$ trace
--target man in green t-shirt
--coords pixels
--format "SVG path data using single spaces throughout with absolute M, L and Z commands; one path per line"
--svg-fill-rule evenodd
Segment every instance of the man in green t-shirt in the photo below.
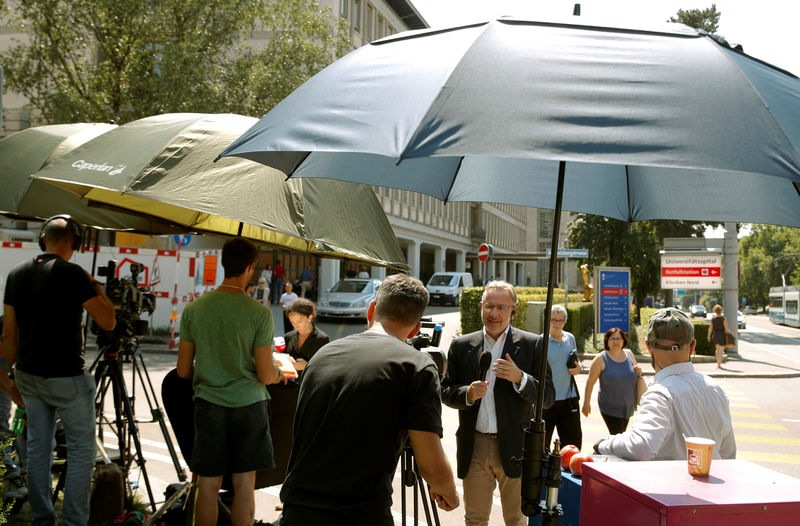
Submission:
M 273 321 L 269 309 L 245 295 L 245 288 L 252 276 L 258 255 L 256 246 L 244 238 L 234 238 L 225 243 L 222 250 L 223 282 L 216 290 L 209 292 L 187 306 L 182 314 L 177 369 L 179 377 L 193 379 L 195 402 L 195 436 L 190 467 L 199 478 L 195 513 L 197 526 L 217 525 L 217 498 L 224 474 L 231 473 L 234 495 L 231 516 L 233 526 L 253 524 L 255 472 L 274 467 L 273 451 L 267 409 L 268 394 L 264 384 L 287 382 L 273 360 Z

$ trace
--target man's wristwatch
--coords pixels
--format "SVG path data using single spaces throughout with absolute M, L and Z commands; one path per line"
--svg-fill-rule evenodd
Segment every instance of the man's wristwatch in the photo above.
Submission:
M 599 445 L 607 439 L 607 436 L 606 438 L 602 438 L 596 442 L 595 443 L 593 446 L 594 453 L 597 454 L 601 454 L 599 450 Z

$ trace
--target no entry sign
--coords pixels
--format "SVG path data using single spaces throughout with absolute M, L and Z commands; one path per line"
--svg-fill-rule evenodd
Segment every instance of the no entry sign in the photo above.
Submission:
M 479 246 L 478 252 L 478 258 L 480 262 L 486 262 L 491 255 L 493 251 L 491 245 L 487 244 L 488 243 L 484 243 Z

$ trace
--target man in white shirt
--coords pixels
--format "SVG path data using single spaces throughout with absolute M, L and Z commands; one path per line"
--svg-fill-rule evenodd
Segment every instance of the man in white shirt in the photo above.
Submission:
M 487 284 L 480 303 L 484 329 L 454 339 L 450 346 L 446 376 L 442 383 L 442 400 L 446 405 L 459 410 L 459 427 L 457 433 L 457 474 L 463 481 L 466 526 L 483 526 L 488 524 L 495 486 L 499 486 L 505 526 L 521 526 L 528 523 L 521 511 L 521 466 L 511 457 L 521 457 L 524 428 L 532 416 L 538 385 L 537 374 L 542 358 L 540 336 L 512 327 L 510 323 L 517 308 L 517 297 L 513 285 L 502 281 L 494 281 Z M 549 367 L 546 375 L 544 404 L 545 408 L 553 404 L 555 392 Z M 490 353 L 492 366 L 488 371 L 480 371 L 480 357 L 485 351 Z
M 713 458 L 735 459 L 736 449 L 728 399 L 721 387 L 710 377 L 695 371 L 690 358 L 695 346 L 693 325 L 688 317 L 678 309 L 666 308 L 656 312 L 649 321 L 646 342 L 656 372 L 655 381 L 642 396 L 639 409 L 631 426 L 624 432 L 599 441 L 595 446 L 596 453 L 612 455 L 629 460 L 679 460 L 687 458 L 684 437 L 693 436 L 709 438 L 716 442 Z

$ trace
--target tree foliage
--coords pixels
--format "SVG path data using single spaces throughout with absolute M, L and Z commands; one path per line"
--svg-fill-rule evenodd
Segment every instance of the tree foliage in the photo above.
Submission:
M 782 285 L 783 279 L 787 284 L 800 284 L 800 229 L 788 227 L 761 225 L 754 225 L 751 235 L 739 241 L 740 273 L 739 294 L 747 300 L 747 304 L 762 307 L 768 304 L 768 293 L 770 287 Z
M 170 112 L 228 112 L 259 115 L 349 48 L 346 23 L 312 0 L 9 0 L 11 23 L 19 26 L 27 38 L 0 55 L 5 70 L 8 89 L 26 96 L 34 113 L 45 123 L 85 121 L 110 121 L 122 123 L 146 116 Z
M 721 12 L 717 10 L 716 5 L 712 4 L 710 8 L 702 9 L 693 9 L 687 10 L 679 9 L 676 15 L 670 18 L 668 22 L 681 23 L 690 27 L 704 30 L 712 34 L 716 34 L 718 30 L 719 22 L 721 16 Z
M 703 223 L 684 221 L 669 221 L 665 220 L 630 223 L 591 214 L 576 214 L 567 229 L 569 246 L 589 249 L 589 259 L 579 260 L 578 265 L 588 263 L 591 268 L 598 266 L 622 266 L 631 268 L 631 289 L 637 306 L 643 306 L 645 297 L 660 291 L 660 251 L 663 247 L 663 237 L 701 237 L 705 227 Z

